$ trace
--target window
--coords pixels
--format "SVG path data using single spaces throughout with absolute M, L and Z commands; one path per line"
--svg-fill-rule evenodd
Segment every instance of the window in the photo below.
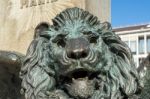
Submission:
M 139 64 L 141 64 L 144 60 L 146 58 L 139 58 Z
M 130 41 L 130 48 L 132 53 L 135 54 L 136 54 L 136 48 L 137 50 L 136 41 Z
M 128 46 L 129 46 L 129 41 L 124 41 Z
M 137 63 L 137 57 L 133 57 L 134 59 L 135 66 L 139 65 Z
M 139 37 L 139 54 L 144 54 L 144 37 Z
M 147 39 L 147 52 L 149 52 L 150 54 L 150 36 L 148 36 Z

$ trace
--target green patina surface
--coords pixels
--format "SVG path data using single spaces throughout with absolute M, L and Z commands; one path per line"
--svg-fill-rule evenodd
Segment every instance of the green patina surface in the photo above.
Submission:
M 100 23 L 97 18 L 88 12 L 78 8 L 71 8 L 67 9 L 56 16 L 53 20 L 53 25 L 49 25 L 46 23 L 42 23 L 35 29 L 35 33 L 34 39 L 31 44 L 29 48 L 20 73 L 20 77 L 22 78 L 22 91 L 25 95 L 26 99 L 124 99 L 131 98 L 139 89 L 141 85 L 137 71 L 134 65 L 133 59 L 129 48 L 112 30 L 111 26 L 108 22 Z

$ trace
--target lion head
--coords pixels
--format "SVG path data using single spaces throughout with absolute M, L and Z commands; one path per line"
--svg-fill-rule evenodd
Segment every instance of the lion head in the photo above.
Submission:
M 78 99 L 122 99 L 127 98 L 135 94 L 139 89 L 140 85 L 139 76 L 136 70 L 130 50 L 126 44 L 112 31 L 111 26 L 108 22 L 100 23 L 97 18 L 88 12 L 78 8 L 71 8 L 67 9 L 56 16 L 53 20 L 53 25 L 49 25 L 46 23 L 41 23 L 35 30 L 36 34 L 34 39 L 31 44 L 29 48 L 24 62 L 21 70 L 22 86 L 22 90 L 25 94 L 26 99 L 52 99 L 58 97 L 61 99 L 71 99 L 69 98 Z

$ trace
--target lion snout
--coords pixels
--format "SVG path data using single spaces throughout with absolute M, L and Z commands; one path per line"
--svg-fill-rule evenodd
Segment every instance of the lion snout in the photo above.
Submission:
M 77 59 L 84 58 L 88 56 L 90 50 L 89 49 L 89 45 L 90 45 L 88 41 L 89 40 L 87 40 L 84 38 L 80 38 L 82 37 L 78 38 L 69 39 L 66 44 L 66 52 L 68 57 L 73 59 Z

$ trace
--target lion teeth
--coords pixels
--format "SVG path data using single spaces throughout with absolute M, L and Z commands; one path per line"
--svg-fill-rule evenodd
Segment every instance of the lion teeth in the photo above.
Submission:
M 72 80 L 75 84 L 76 81 L 75 78 L 72 78 Z
M 75 78 L 72 78 L 72 80 L 75 80 Z
M 88 77 L 85 77 L 85 81 L 88 81 Z

